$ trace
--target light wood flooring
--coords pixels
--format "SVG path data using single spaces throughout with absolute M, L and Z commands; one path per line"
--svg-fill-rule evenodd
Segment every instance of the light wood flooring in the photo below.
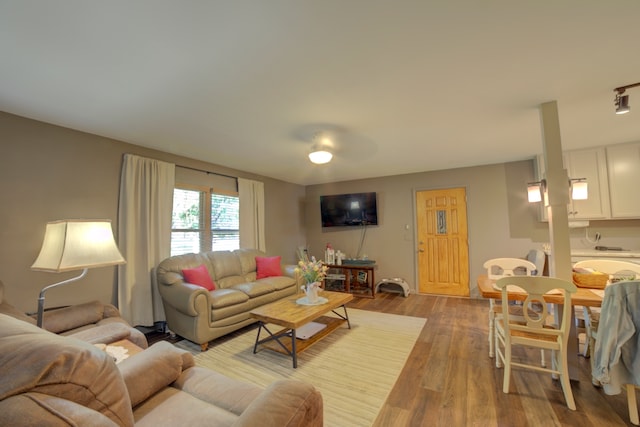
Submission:
M 608 396 L 590 383 L 590 361 L 579 356 L 579 381 L 572 381 L 572 388 L 578 410 L 572 411 L 567 408 L 559 381 L 554 381 L 548 374 L 514 368 L 509 395 L 502 392 L 503 370 L 495 368 L 495 361 L 488 357 L 488 300 L 422 295 L 411 295 L 407 298 L 395 293 L 378 293 L 375 299 L 357 298 L 348 305 L 353 308 L 427 318 L 427 322 L 398 380 L 375 422 L 374 427 L 431 426 L 580 426 L 630 426 L 625 393 L 615 396 Z M 539 359 L 539 350 L 526 356 Z

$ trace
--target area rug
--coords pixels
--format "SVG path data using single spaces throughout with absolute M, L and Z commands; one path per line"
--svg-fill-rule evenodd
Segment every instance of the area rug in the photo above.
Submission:
M 185 340 L 178 342 L 176 346 L 190 351 L 195 357 L 197 365 L 218 371 L 230 377 L 249 382 L 265 387 L 278 379 L 294 379 L 309 382 L 319 389 L 323 397 L 325 426 L 360 427 L 372 425 L 401 371 L 427 319 L 352 309 L 348 310 L 352 328 L 348 330 L 345 324 L 298 355 L 298 368 L 293 370 L 291 357 L 266 349 L 260 349 L 256 355 L 252 353 L 258 327 L 241 330 L 211 343 L 209 350 L 201 353 L 200 346 Z

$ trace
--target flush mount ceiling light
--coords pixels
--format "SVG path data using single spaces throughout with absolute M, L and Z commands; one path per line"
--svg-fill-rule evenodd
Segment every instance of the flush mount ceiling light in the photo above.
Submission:
M 314 143 L 308 156 L 311 162 L 317 164 L 325 164 L 331 161 L 333 155 L 331 151 L 333 147 L 333 142 L 329 136 L 324 134 L 319 134 L 314 137 Z
M 640 82 L 616 88 L 614 90 L 616 93 L 614 104 L 616 108 L 615 111 L 616 114 L 625 114 L 630 112 L 629 101 L 629 95 L 624 95 L 626 89 L 629 89 L 635 87 L 640 86 Z

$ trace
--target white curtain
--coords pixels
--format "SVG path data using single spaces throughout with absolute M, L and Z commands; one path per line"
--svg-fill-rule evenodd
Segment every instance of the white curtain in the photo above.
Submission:
M 157 160 L 145 158 L 125 153 L 121 177 L 118 221 L 119 239 L 119 247 L 127 263 L 118 267 L 118 305 L 123 317 L 133 325 L 150 326 L 157 322 L 166 320 L 154 275 L 156 266 L 164 259 L 170 256 L 173 195 L 175 180 L 175 165 Z
M 240 244 L 240 248 L 249 248 L 258 249 L 266 252 L 264 221 L 264 183 L 240 178 L 238 178 L 239 206 Z

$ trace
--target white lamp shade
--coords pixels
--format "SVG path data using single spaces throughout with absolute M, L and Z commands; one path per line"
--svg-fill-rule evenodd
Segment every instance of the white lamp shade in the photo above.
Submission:
M 126 263 L 116 245 L 109 220 L 65 220 L 47 223 L 44 239 L 40 253 L 31 268 L 34 270 L 54 272 L 61 272 L 89 268 L 101 267 Z
M 572 200 L 588 200 L 588 185 L 586 181 L 577 181 L 572 183 Z
M 541 193 L 541 185 L 537 183 L 536 184 L 532 184 L 528 185 L 528 201 L 533 203 L 534 202 L 539 202 L 542 200 Z
M 319 164 L 324 164 L 330 162 L 333 156 L 329 151 L 323 150 L 317 150 L 319 151 L 314 151 L 310 153 L 309 154 L 309 158 L 312 163 Z

